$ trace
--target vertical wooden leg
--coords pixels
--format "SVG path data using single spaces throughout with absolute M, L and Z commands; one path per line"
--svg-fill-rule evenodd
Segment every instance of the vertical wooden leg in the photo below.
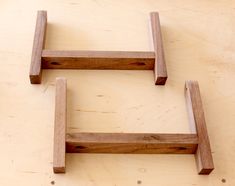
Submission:
M 66 114 L 67 106 L 66 83 L 66 79 L 64 78 L 57 78 L 56 81 L 56 89 L 55 108 L 55 115 L 54 134 L 54 150 L 53 163 L 53 167 L 54 173 L 65 173 L 65 165 L 66 145 Z
M 152 12 L 151 14 L 150 12 L 151 21 L 152 33 L 153 37 L 153 41 L 155 53 L 155 64 L 154 68 L 155 82 L 156 85 L 165 85 L 167 78 L 167 73 L 165 61 L 164 54 L 162 39 L 161 32 L 159 16 L 158 12 Z
M 195 123 L 199 142 L 197 151 L 195 155 L 199 174 L 210 174 L 210 173 L 214 168 L 214 166 L 211 151 L 209 139 L 207 132 L 206 124 L 204 114 L 201 98 L 200 93 L 198 82 L 194 81 L 187 81 L 185 85 L 185 90 L 186 100 L 188 103 L 189 108 L 192 112 L 191 111 L 192 116 L 190 118 L 194 121 L 190 121 Z
M 47 17 L 47 12 L 45 11 L 38 11 L 37 16 L 36 27 L 34 37 L 33 47 L 31 60 L 30 73 L 29 72 L 30 80 L 31 84 L 40 84 L 41 82 L 41 58 L 43 47 L 44 49 L 46 35 Z

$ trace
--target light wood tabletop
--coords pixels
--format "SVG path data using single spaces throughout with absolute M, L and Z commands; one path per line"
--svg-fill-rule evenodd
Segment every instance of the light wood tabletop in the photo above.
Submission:
M 106 0 L 60 0 L 56 1 L 36 0 L 3 1 L 0 4 L 0 59 L 1 63 L 0 74 L 0 134 L 1 156 L 0 186 L 7 186 L 23 185 L 28 186 L 76 186 L 157 186 L 235 186 L 235 181 L 235 116 L 234 112 L 235 108 L 235 49 L 235 1 L 199 1 L 129 0 L 122 1 Z M 186 80 L 195 80 L 199 82 L 202 100 L 215 169 L 210 175 L 198 175 L 194 155 L 135 154 L 66 154 L 66 174 L 53 174 L 53 145 L 55 102 L 55 77 L 65 77 L 67 81 L 67 131 L 72 132 L 170 133 L 191 133 L 184 95 L 184 85 Z M 154 71 L 141 70 L 43 70 L 42 83 L 37 85 L 30 84 L 29 73 L 37 10 L 47 10 L 47 33 L 45 49 L 52 50 L 149 51 L 154 52 L 152 41 L 149 13 L 153 11 L 159 12 L 163 42 L 168 78 L 165 86 L 154 86 Z

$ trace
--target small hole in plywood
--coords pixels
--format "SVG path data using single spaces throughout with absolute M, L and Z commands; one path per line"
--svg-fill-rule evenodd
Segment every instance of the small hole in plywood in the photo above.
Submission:
M 138 179 L 137 184 L 141 184 L 142 182 L 143 181 L 139 180 Z

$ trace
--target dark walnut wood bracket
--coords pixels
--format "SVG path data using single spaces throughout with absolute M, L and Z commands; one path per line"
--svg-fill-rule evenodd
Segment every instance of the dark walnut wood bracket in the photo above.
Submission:
M 29 75 L 31 84 L 40 84 L 42 76 L 42 69 L 95 69 L 124 70 L 154 70 L 155 85 L 164 85 L 167 79 L 167 73 L 164 55 L 161 32 L 160 25 L 159 14 L 156 12 L 150 13 L 152 30 L 153 39 L 154 51 L 146 52 L 124 51 L 72 51 L 48 50 L 44 49 L 46 35 L 47 17 L 47 11 L 38 11 L 33 46 L 31 62 L 30 71 Z
M 54 154 L 53 167 L 54 173 L 65 173 L 65 161 L 66 153 L 113 153 L 156 154 L 160 153 L 171 154 L 195 154 L 198 171 L 199 174 L 209 174 L 214 168 L 209 141 L 200 94 L 199 86 L 196 81 L 187 81 L 185 85 L 185 92 L 186 100 L 190 117 L 190 122 L 196 126 L 196 133 L 192 134 L 169 134 L 147 133 L 72 133 L 66 133 L 66 78 L 57 78 L 56 83 L 55 117 L 54 140 Z

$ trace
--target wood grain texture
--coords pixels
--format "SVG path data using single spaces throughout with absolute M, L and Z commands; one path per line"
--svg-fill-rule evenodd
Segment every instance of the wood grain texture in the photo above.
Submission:
M 154 66 L 155 55 L 154 52 L 136 52 L 114 51 L 61 51 L 47 50 L 43 50 L 42 55 L 42 68 L 47 69 L 106 69 L 129 70 L 152 70 Z
M 167 71 L 165 61 L 163 45 L 161 31 L 160 21 L 158 12 L 151 12 L 150 15 L 151 19 L 151 23 L 153 40 L 154 49 L 156 57 L 155 62 L 154 68 L 155 82 L 156 85 L 163 85 L 166 83 L 167 77 Z
M 53 167 L 54 173 L 64 173 L 65 171 L 65 157 L 66 149 L 65 145 L 66 135 L 66 117 L 67 103 L 66 98 L 67 100 L 66 89 L 66 79 L 64 78 L 57 78 L 56 81 L 56 89 L 55 108 L 55 115 L 54 134 L 54 150 L 53 163 Z
M 196 158 L 198 170 L 199 174 L 210 174 L 210 173 L 214 168 L 214 166 L 211 151 L 209 139 L 207 131 L 204 113 L 200 93 L 198 82 L 194 81 L 186 81 L 185 88 L 186 101 L 187 101 L 189 107 L 192 107 L 188 109 L 193 111 L 192 112 L 188 112 L 193 114 L 193 116 L 190 116 L 191 122 L 195 123 L 199 142 L 197 151 L 195 156 Z
M 185 154 L 192 154 L 196 152 L 198 142 L 197 135 L 193 134 L 162 134 L 140 133 L 68 133 L 66 137 L 66 152 L 71 153 L 124 153 L 142 153 L 149 154 L 162 153 Z
M 33 45 L 31 61 L 30 72 L 29 71 L 30 80 L 31 84 L 40 84 L 41 82 L 41 72 L 42 74 L 41 67 L 41 56 L 43 48 L 44 48 L 46 35 L 47 19 L 47 12 L 45 11 L 38 11 L 37 16 L 36 26 L 35 31 Z

